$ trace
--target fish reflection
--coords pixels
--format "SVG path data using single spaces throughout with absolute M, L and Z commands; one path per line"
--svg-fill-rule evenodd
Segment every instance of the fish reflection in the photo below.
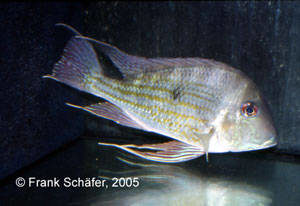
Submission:
M 140 181 L 140 187 L 134 189 L 130 188 L 123 188 L 121 191 L 112 189 L 110 194 L 105 193 L 105 197 L 98 197 L 96 202 L 95 202 L 90 205 L 133 205 L 137 206 L 142 205 L 192 205 L 214 206 L 255 205 L 271 205 L 272 201 L 270 192 L 249 184 L 231 179 L 218 177 L 210 177 L 206 175 L 193 173 L 181 167 L 171 165 L 143 164 L 138 164 L 141 168 L 137 170 L 124 172 L 117 175 L 119 177 L 138 177 Z M 134 163 L 123 160 L 130 164 Z

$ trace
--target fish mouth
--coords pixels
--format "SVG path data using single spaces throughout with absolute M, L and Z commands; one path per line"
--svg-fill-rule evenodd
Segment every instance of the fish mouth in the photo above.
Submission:
M 277 145 L 277 141 L 275 136 L 274 136 L 270 138 L 262 144 L 257 145 L 257 144 L 249 146 L 249 145 L 243 148 L 241 148 L 237 150 L 236 149 L 230 150 L 228 151 L 235 152 L 241 152 L 252 151 L 265 149 L 276 146 Z
M 263 148 L 261 149 L 273 147 L 277 145 L 277 141 L 274 135 L 273 137 L 272 137 L 266 141 L 265 141 L 261 147 Z

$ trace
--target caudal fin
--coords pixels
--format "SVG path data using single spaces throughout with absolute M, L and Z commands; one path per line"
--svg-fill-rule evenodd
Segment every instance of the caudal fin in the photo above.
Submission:
M 50 75 L 46 75 L 42 77 L 46 78 L 50 78 L 66 84 L 76 88 L 83 91 L 88 91 L 87 84 L 87 79 L 89 75 L 99 75 L 102 73 L 102 69 L 98 61 L 97 55 L 91 44 L 86 40 L 73 37 L 67 44 L 64 50 L 63 54 L 61 58 L 54 66 L 53 73 Z

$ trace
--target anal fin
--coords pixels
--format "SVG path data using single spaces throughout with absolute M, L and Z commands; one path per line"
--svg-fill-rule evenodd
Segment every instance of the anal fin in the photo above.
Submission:
M 103 143 L 99 142 L 98 144 L 100 145 L 113 146 L 121 149 L 145 159 L 159 162 L 170 163 L 175 163 L 187 161 L 198 157 L 206 153 L 202 151 L 198 148 L 198 147 L 190 145 L 174 140 L 169 142 L 154 144 L 135 145 L 131 144 L 125 145 L 121 145 L 109 143 Z M 151 150 L 149 151 L 142 151 L 144 150 Z
M 91 113 L 98 116 L 114 121 L 119 124 L 126 126 L 131 127 L 138 129 L 147 130 L 144 128 L 135 121 L 130 118 L 124 111 L 115 105 L 109 102 L 102 102 L 104 103 L 100 103 L 87 106 L 81 106 L 75 105 L 68 103 L 66 103 L 67 105 L 72 107 L 81 109 Z

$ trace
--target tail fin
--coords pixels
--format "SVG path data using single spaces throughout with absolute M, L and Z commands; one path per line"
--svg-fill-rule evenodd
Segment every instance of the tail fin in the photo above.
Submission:
M 67 44 L 64 50 L 63 54 L 61 58 L 54 66 L 53 73 L 50 75 L 46 75 L 42 77 L 46 78 L 50 78 L 76 88 L 83 91 L 87 91 L 88 90 L 86 86 L 86 81 L 89 75 L 99 75 L 102 73 L 102 69 L 98 61 L 97 55 L 91 44 L 86 40 L 73 37 Z

